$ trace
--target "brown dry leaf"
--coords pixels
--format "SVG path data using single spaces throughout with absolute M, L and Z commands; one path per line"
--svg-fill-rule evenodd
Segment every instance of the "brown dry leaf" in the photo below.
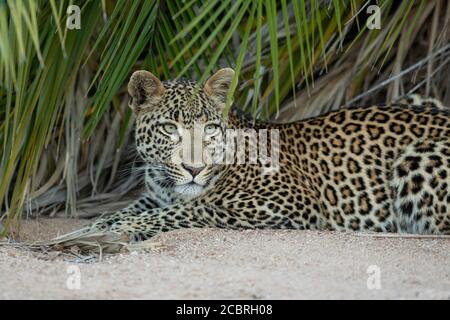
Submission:
M 34 256 L 38 259 L 46 261 L 53 261 L 60 257 L 61 257 L 61 252 L 55 251 L 51 251 L 49 252 L 34 252 L 33 255 Z

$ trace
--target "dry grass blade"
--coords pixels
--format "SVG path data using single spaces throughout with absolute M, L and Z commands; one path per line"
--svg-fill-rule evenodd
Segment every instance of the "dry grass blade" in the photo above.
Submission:
M 403 70 L 394 76 L 387 79 L 378 84 L 373 86 L 368 90 L 358 95 L 345 104 L 350 105 L 356 101 L 357 101 L 368 95 L 372 94 L 398 78 L 403 76 L 413 71 L 414 70 L 423 66 L 428 62 L 440 55 L 448 54 L 450 48 L 450 44 L 449 44 L 433 52 L 413 65 Z

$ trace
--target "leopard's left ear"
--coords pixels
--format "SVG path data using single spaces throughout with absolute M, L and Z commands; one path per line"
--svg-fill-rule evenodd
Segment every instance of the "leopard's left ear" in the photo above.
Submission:
M 231 82 L 235 73 L 233 69 L 229 68 L 223 68 L 218 71 L 212 76 L 208 79 L 203 88 L 206 93 L 221 107 L 225 107 L 226 102 L 228 93 L 231 85 Z

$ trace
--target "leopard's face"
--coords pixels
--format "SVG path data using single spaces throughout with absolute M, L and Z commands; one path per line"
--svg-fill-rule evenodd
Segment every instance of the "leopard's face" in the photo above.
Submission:
M 137 112 L 136 133 L 136 144 L 138 153 L 146 163 L 146 173 L 162 187 L 171 189 L 175 193 L 186 198 L 191 198 L 200 194 L 214 183 L 222 168 L 220 154 L 223 147 L 223 135 L 229 124 L 222 116 L 223 102 L 215 95 L 211 87 L 215 84 L 208 81 L 204 88 L 196 87 L 195 82 L 185 81 L 173 81 L 161 82 L 148 72 L 139 71 L 130 80 L 129 89 L 133 99 L 132 107 Z

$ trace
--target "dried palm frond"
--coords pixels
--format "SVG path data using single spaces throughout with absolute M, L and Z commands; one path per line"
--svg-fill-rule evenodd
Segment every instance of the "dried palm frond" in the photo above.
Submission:
M 58 251 L 64 253 L 82 256 L 86 256 L 97 255 L 101 257 L 103 254 L 110 253 L 130 252 L 137 251 L 155 250 L 165 248 L 161 243 L 150 240 L 134 243 L 130 243 L 128 236 L 116 232 L 92 230 L 91 226 L 87 226 L 74 231 L 49 240 L 20 243 L 0 241 L 0 245 L 5 245 L 40 252 L 47 252 Z

